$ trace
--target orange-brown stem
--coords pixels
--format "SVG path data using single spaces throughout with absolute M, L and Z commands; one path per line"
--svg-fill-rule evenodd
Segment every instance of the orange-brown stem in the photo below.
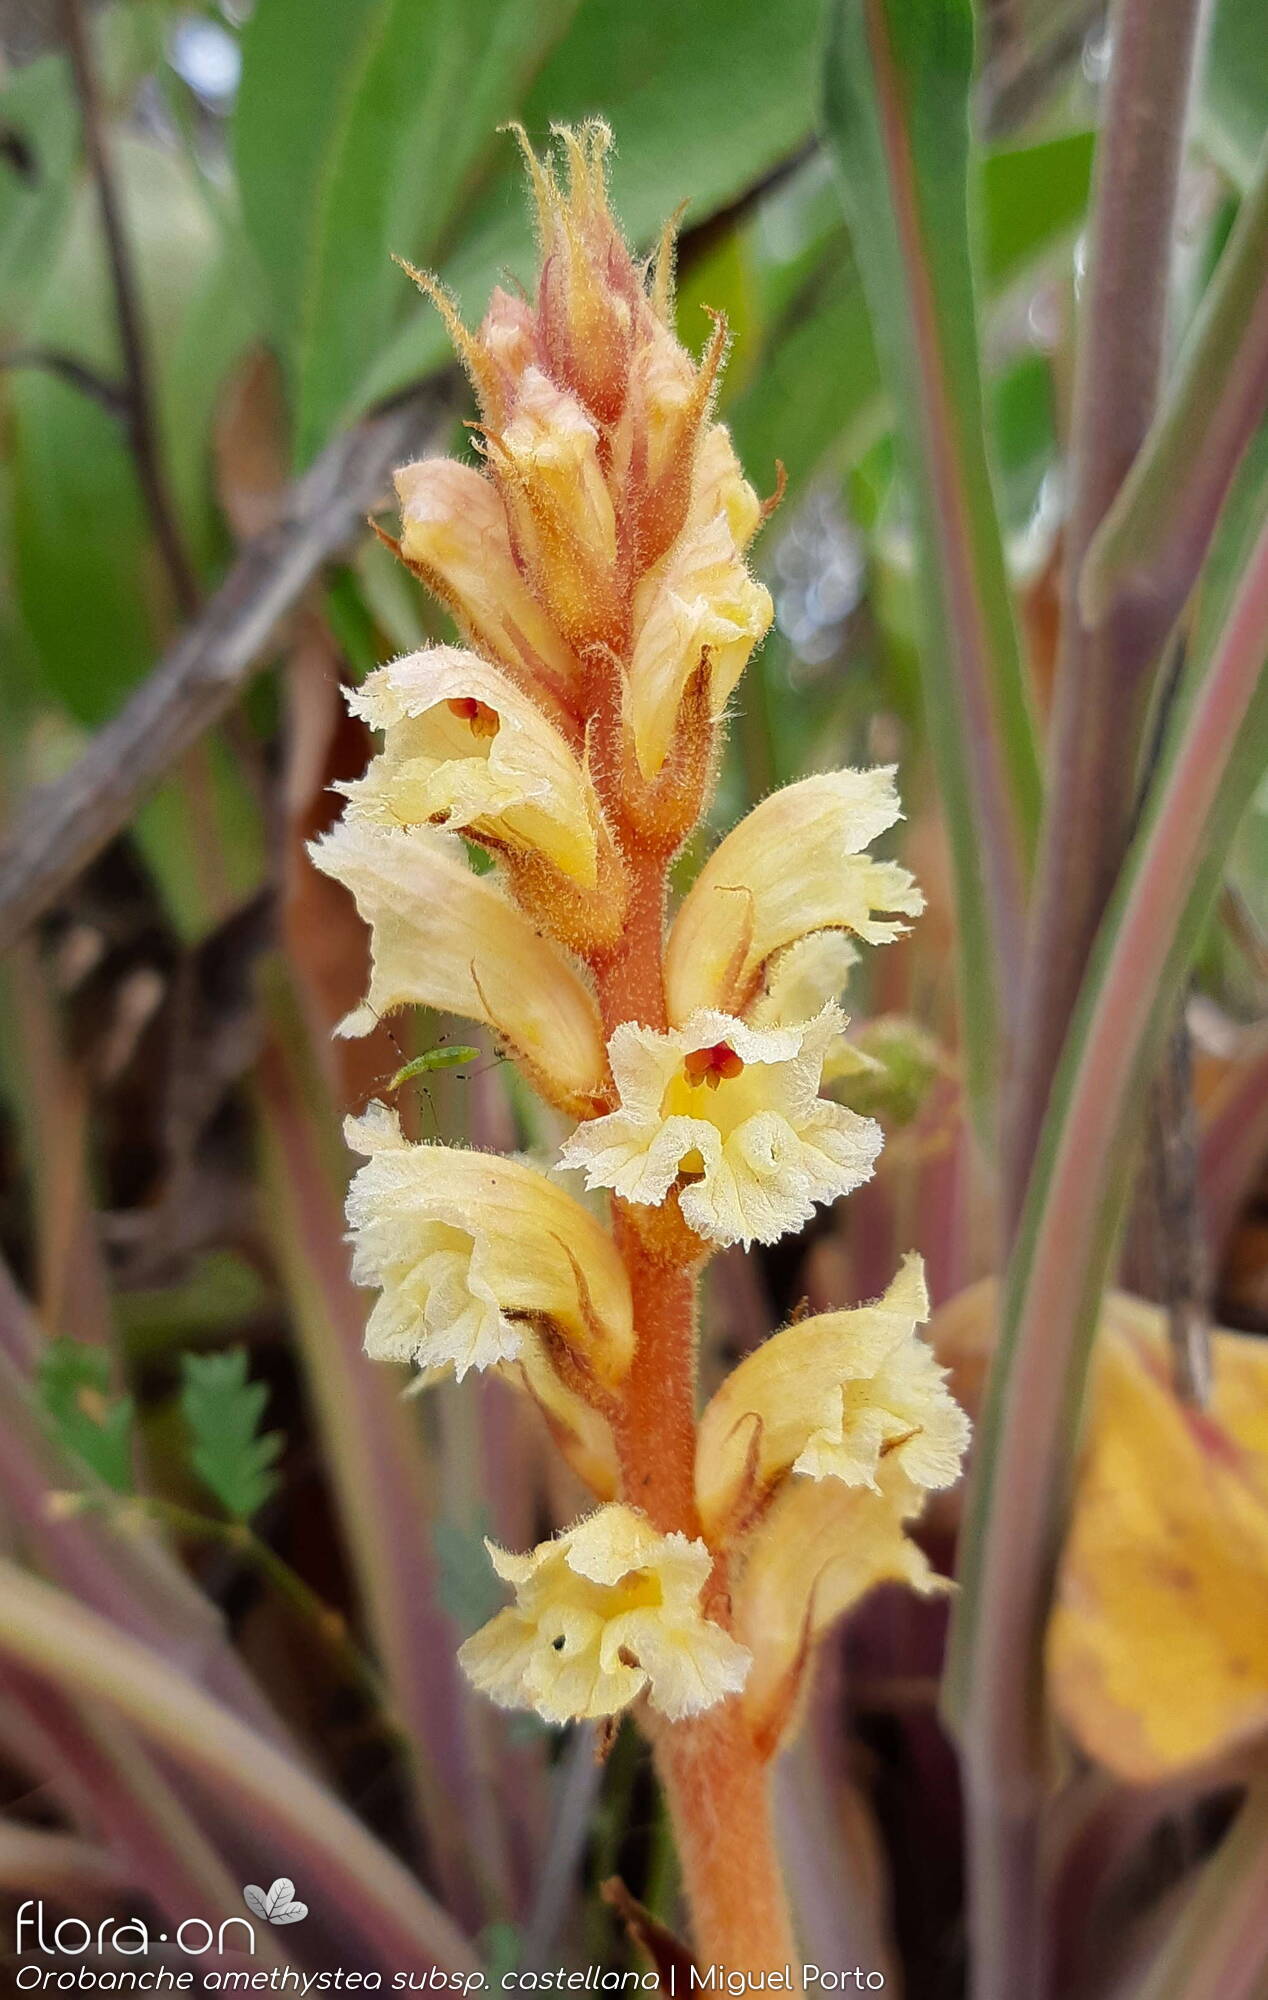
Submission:
M 693 1919 L 693 1942 L 701 1963 L 723 1962 L 746 1973 L 792 1967 L 799 1986 L 798 1963 L 773 1833 L 767 1764 L 755 1743 L 739 1701 L 734 1698 L 698 1718 L 655 1728 L 655 1756 L 675 1832 Z M 664 1532 L 700 1533 L 694 1495 L 696 1360 L 696 1270 L 660 1255 L 621 1203 L 614 1203 L 614 1235 L 630 1280 L 638 1342 L 615 1422 L 624 1493 Z M 662 1030 L 667 1026 L 663 971 L 663 939 L 667 862 L 658 856 L 634 867 L 631 909 L 619 949 L 594 967 L 606 1032 L 631 1019 Z M 725 1623 L 730 1618 L 724 1562 L 719 1560 L 707 1609 Z M 637 839 L 628 840 L 627 855 L 638 853 Z
M 662 1532 L 680 1531 L 694 1538 L 699 1532 L 694 1495 L 695 1416 L 695 1337 L 696 1279 L 693 1271 L 671 1268 L 650 1251 L 628 1218 L 616 1204 L 615 1237 L 630 1280 L 637 1337 L 634 1359 L 624 1385 L 616 1431 L 626 1498 L 644 1510 Z
M 656 1764 L 673 1823 L 692 1917 L 695 1956 L 702 1965 L 720 1962 L 746 1974 L 792 1967 L 792 1988 L 800 1989 L 800 1965 L 776 1853 L 767 1767 L 756 1754 L 739 1702 L 734 1699 L 696 1719 L 658 1728 L 654 1743 Z
M 664 860 L 658 857 L 649 865 L 633 856 L 629 863 L 629 903 L 622 935 L 615 949 L 596 964 L 595 970 L 605 1035 L 622 1021 L 633 1020 L 662 1031 L 667 1025 L 663 970 L 663 938 L 666 889 Z

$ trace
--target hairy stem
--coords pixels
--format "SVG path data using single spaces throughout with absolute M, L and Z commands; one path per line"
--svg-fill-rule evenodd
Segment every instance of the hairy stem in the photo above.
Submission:
M 615 1233 L 632 1289 L 637 1340 L 634 1359 L 625 1383 L 617 1428 L 626 1497 L 641 1508 L 662 1532 L 699 1533 L 694 1494 L 695 1414 L 695 1329 L 697 1280 L 693 1272 L 672 1268 L 647 1248 L 628 1217 L 617 1207 Z
M 747 1974 L 792 1966 L 795 1987 L 799 1962 L 775 1846 L 768 1769 L 756 1753 L 737 1699 L 733 1699 L 697 1719 L 661 1728 L 655 1740 L 656 1763 L 673 1821 L 690 1906 L 697 1957 L 704 1964 L 723 1962 Z
M 774 1836 L 767 1760 L 758 1752 L 738 1699 L 732 1698 L 696 1719 L 656 1725 L 653 1747 L 670 1812 L 692 1912 L 695 1948 L 703 1962 L 724 1961 L 748 1971 L 796 1966 L 797 1959 Z M 632 1210 L 614 1201 L 614 1236 L 630 1280 L 637 1342 L 615 1423 L 624 1494 L 663 1532 L 700 1533 L 695 1503 L 697 1274 L 641 1228 Z M 640 859 L 638 840 L 631 835 L 624 842 L 631 869 L 631 903 L 620 947 L 594 967 L 606 1033 L 631 1018 L 662 1030 L 667 1026 L 663 969 L 663 934 L 668 860 L 664 855 Z M 709 1610 L 723 1624 L 730 1618 L 724 1567 L 716 1566 Z

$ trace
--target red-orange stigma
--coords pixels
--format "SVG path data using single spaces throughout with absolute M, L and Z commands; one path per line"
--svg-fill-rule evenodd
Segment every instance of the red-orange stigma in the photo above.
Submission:
M 727 1042 L 722 1042 L 715 1045 L 688 1053 L 684 1061 L 684 1075 L 689 1084 L 697 1087 L 702 1081 L 715 1090 L 722 1081 L 732 1080 L 741 1074 L 745 1066 L 743 1061 Z
M 474 736 L 490 739 L 497 734 L 500 726 L 500 719 L 496 710 L 473 697 L 460 697 L 447 700 L 446 705 L 455 716 L 468 723 Z

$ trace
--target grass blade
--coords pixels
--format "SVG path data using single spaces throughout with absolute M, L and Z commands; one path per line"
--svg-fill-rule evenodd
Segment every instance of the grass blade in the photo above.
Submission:
M 1268 1843 L 1268 1784 L 1261 1772 L 1252 1783 L 1235 1824 L 1201 1874 L 1154 1966 L 1135 1992 L 1135 2000 L 1255 2000 L 1261 1993 L 1268 1960 L 1268 1872 L 1264 1864 Z
M 338 1140 L 318 1108 L 316 1077 L 298 1070 L 303 1033 L 281 995 L 274 995 L 286 1025 L 266 1050 L 260 1068 L 264 1178 L 279 1258 L 290 1289 L 308 1382 L 325 1443 L 346 1540 L 375 1648 L 402 1727 L 415 1747 L 418 1809 L 452 1903 L 473 1918 L 481 1906 L 467 1844 L 479 1815 L 481 1788 L 467 1741 L 463 1691 L 455 1660 L 458 1637 L 437 1601 L 435 1566 L 428 1541 L 429 1500 L 419 1437 L 388 1371 L 371 1367 L 362 1353 L 366 1304 L 350 1280 L 339 1191 Z M 428 1779 L 434 1769 L 443 1797 Z
M 993 1093 L 999 1035 L 1017 991 L 1026 887 L 1040 803 L 1040 780 L 985 441 L 970 230 L 969 94 L 973 61 L 972 12 L 967 0 L 837 0 L 832 16 L 826 74 L 825 135 L 836 165 L 873 320 L 877 351 L 893 393 L 918 519 L 923 623 L 922 660 L 926 708 L 955 863 L 963 1023 L 971 1093 L 981 1115 Z
M 1166 401 L 1088 552 L 1078 589 L 1083 618 L 1091 627 L 1105 622 L 1116 599 L 1149 605 L 1163 633 L 1171 627 L 1192 588 L 1235 470 L 1268 402 L 1268 145 L 1265 141 L 1253 181 L 1205 297 Z
M 1228 614 L 1210 645 L 1199 639 L 1145 814 L 1096 946 L 1053 1090 L 1006 1289 L 1000 1344 L 980 1432 L 962 1549 L 962 1591 L 953 1628 L 947 1702 L 964 1735 L 979 1865 L 978 1937 L 990 1950 L 1015 1935 L 1042 1792 L 1041 1644 L 1074 1456 L 1090 1346 L 1130 1179 L 1126 1167 L 1150 1075 L 1215 894 L 1228 847 L 1268 756 L 1268 534 L 1263 509 L 1268 452 L 1260 452 L 1235 491 L 1218 549 L 1224 560 L 1250 546 L 1247 565 L 1227 565 L 1236 585 L 1212 590 Z M 985 1994 L 1011 1990 L 986 1981 Z
M 1070 508 L 1063 538 L 1059 647 L 1048 755 L 1050 778 L 1027 946 L 1019 1046 L 1005 1135 L 1005 1224 L 1010 1236 L 1025 1192 L 1052 1082 L 1094 941 L 1131 838 L 1150 703 L 1167 635 L 1153 606 L 1129 600 L 1094 627 L 1083 620 L 1079 590 L 1085 557 L 1148 434 L 1160 396 L 1185 126 L 1205 12 L 1199 0 L 1118 0 L 1112 24 L 1112 59 L 1095 171 L 1087 278 L 1080 307 L 1069 453 Z
M 54 1589 L 0 1561 L 0 1654 L 42 1681 L 72 1696 L 86 1697 L 111 1707 L 192 1781 L 208 1788 L 235 1820 L 271 1840 L 313 1890 L 323 1912 L 341 1919 L 381 1965 L 420 1964 L 459 1971 L 476 1969 L 468 1942 L 398 1861 L 315 1779 L 150 1652 Z

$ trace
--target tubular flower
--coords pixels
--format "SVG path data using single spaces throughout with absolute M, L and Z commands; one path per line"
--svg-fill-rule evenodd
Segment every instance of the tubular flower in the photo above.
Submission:
M 921 1259 L 907 1257 L 887 1292 L 874 1305 L 808 1317 L 774 1335 L 742 1360 L 720 1386 L 701 1419 L 697 1456 L 697 1499 L 706 1528 L 725 1520 L 738 1504 L 750 1506 L 790 1472 L 814 1479 L 833 1479 L 879 1493 L 881 1470 L 899 1468 L 914 1490 L 940 1489 L 955 1483 L 968 1438 L 968 1421 L 945 1387 L 946 1372 L 915 1331 L 930 1315 Z
M 754 1025 L 767 1026 L 785 1025 L 810 1018 L 825 1005 L 840 1000 L 860 955 L 844 932 L 817 931 L 791 945 L 771 962 L 762 993 L 753 1002 L 747 1014 Z
M 400 554 L 448 607 L 472 644 L 567 710 L 579 669 L 576 659 L 521 576 L 512 550 L 506 514 L 496 489 L 476 468 L 444 459 L 414 463 L 395 474 L 402 521 Z
M 669 751 L 683 690 L 702 658 L 709 659 L 712 714 L 720 716 L 756 645 L 767 633 L 773 614 L 769 593 L 748 574 L 726 512 L 720 510 L 698 528 L 688 529 L 643 581 L 634 599 L 635 630 L 628 675 L 629 719 L 640 767 L 646 777 L 656 774 Z
M 616 515 L 601 465 L 599 428 L 575 396 L 555 386 L 541 370 L 530 365 L 519 378 L 513 416 L 501 432 L 488 431 L 486 450 L 506 508 L 512 546 L 534 591 L 566 638 L 578 645 L 621 642 L 622 612 L 616 569 Z
M 753 1664 L 742 1696 L 751 1727 L 768 1754 L 773 1754 L 794 1720 L 812 1646 L 829 1627 L 880 1583 L 900 1581 L 924 1596 L 948 1589 L 903 1525 L 918 1512 L 924 1495 L 899 1472 L 886 1473 L 883 1495 L 835 1481 L 792 1483 L 783 1489 L 750 1538 L 735 1596 L 735 1630 L 753 1653 Z
M 395 1115 L 380 1105 L 344 1126 L 349 1146 L 369 1159 L 354 1179 L 347 1206 L 354 1247 L 353 1279 L 381 1289 L 367 1326 L 366 1351 L 379 1358 L 432 1368 L 451 1366 L 458 1375 L 515 1358 L 522 1352 L 526 1327 L 548 1346 L 564 1353 L 586 1377 L 612 1385 L 627 1371 L 633 1348 L 631 1300 L 626 1275 L 607 1233 L 581 1206 L 545 1177 L 521 1162 L 492 1155 L 406 1141 Z
M 596 882 L 597 815 L 583 771 L 570 745 L 530 698 L 500 672 L 470 652 L 437 645 L 379 668 L 349 699 L 349 707 L 385 736 L 383 749 L 364 778 L 342 787 L 358 815 L 395 825 L 444 825 L 496 844 L 538 849 L 564 872 L 590 887 Z
M 743 1686 L 751 1655 L 701 1610 L 701 1594 L 712 1568 L 706 1545 L 680 1533 L 662 1534 L 638 1511 L 620 1503 L 608 1505 L 556 1538 L 521 1556 L 486 1543 L 497 1574 L 514 1588 L 517 1599 L 463 1645 L 458 1657 L 473 1684 L 503 1706 L 533 1708 L 551 1723 L 616 1715 L 646 1690 L 651 1707 L 673 1721 L 707 1710 Z
M 808 1220 L 816 1204 L 850 1192 L 870 1176 L 882 1141 L 879 1126 L 817 1095 L 824 1054 L 845 1023 L 838 1009 L 828 1006 L 812 1021 L 789 1027 L 761 1029 L 713 1009 L 698 1010 L 684 1027 L 663 1034 L 630 1022 L 616 1028 L 608 1051 L 620 1108 L 579 1128 L 562 1150 L 561 1164 L 585 1169 L 588 1187 L 609 1187 L 630 1203 L 661 1204 L 676 1185 L 683 1217 L 698 1235 L 716 1244 L 771 1242 Z
M 821 931 L 841 931 L 874 945 L 893 940 L 907 928 L 896 918 L 920 914 L 924 901 L 910 874 L 895 863 L 876 861 L 861 850 L 900 817 L 892 767 L 818 774 L 784 788 L 765 799 L 721 842 L 702 869 L 672 925 L 666 956 L 666 987 L 671 1017 L 680 1021 L 701 1005 L 747 1013 L 789 948 Z
M 367 1002 L 344 1019 L 337 1032 L 351 1036 L 370 1033 L 381 1016 L 407 1004 L 435 1007 L 479 1020 L 505 1038 L 541 1092 L 561 1108 L 575 1113 L 591 1110 L 603 1091 L 606 1060 L 600 1021 L 594 999 L 561 950 L 542 935 L 493 878 L 472 874 L 457 836 L 428 828 L 401 829 L 379 826 L 358 817 L 347 817 L 309 849 L 317 866 L 350 889 L 372 933 L 373 966 Z

